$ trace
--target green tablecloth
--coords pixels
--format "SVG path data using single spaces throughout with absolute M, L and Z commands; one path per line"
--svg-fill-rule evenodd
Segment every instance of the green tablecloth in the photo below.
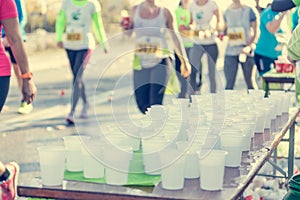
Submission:
M 142 158 L 142 154 L 139 150 L 139 152 L 135 152 L 130 166 L 130 172 L 128 176 L 128 181 L 127 186 L 134 186 L 132 185 L 139 186 L 154 186 L 159 183 L 161 179 L 160 175 L 149 175 L 144 173 L 143 163 Z M 103 178 L 94 179 L 84 178 L 83 176 L 83 172 L 70 172 L 66 170 L 64 176 L 64 180 L 68 180 L 97 183 L 105 183 L 105 177 Z

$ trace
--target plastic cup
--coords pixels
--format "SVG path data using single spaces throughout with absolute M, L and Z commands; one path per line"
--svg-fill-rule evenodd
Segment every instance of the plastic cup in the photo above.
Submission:
M 189 179 L 199 178 L 200 174 L 199 165 L 199 161 L 197 153 L 199 151 L 201 151 L 203 144 L 203 143 L 198 142 L 194 141 L 193 143 L 182 141 L 184 142 L 177 142 L 176 144 L 179 151 L 184 153 L 184 178 Z
M 208 155 L 203 158 L 200 156 L 199 162 L 200 166 L 200 185 L 201 189 L 205 190 L 212 191 L 222 190 L 223 188 L 224 173 L 225 163 L 225 158 L 227 154 L 227 152 L 222 150 L 211 150 Z
M 228 154 L 226 157 L 225 162 L 225 166 L 230 167 L 236 167 L 240 166 L 241 162 L 242 152 L 242 147 L 243 141 L 246 136 L 245 135 L 229 134 L 225 133 L 220 136 L 221 145 L 221 149 L 228 152 Z
M 98 160 L 94 157 L 88 153 L 84 153 L 83 160 L 83 176 L 86 178 L 103 178 L 104 176 L 104 165 Z
M 83 171 L 83 147 L 84 149 L 82 141 L 84 139 L 90 138 L 87 136 L 71 135 L 69 136 L 64 136 L 63 138 L 66 150 L 66 167 L 68 171 L 75 172 Z
M 106 183 L 110 185 L 123 185 L 127 184 L 128 180 L 128 176 L 130 164 L 131 161 L 133 156 L 133 151 L 132 147 L 128 146 L 123 146 L 119 148 L 114 148 L 110 146 L 106 146 L 104 153 L 105 171 L 105 175 Z
M 65 163 L 65 148 L 61 146 L 42 146 L 44 147 L 39 147 L 37 148 L 38 152 L 40 165 L 41 175 L 41 180 L 43 185 L 50 186 L 55 186 L 62 185 L 63 177 L 64 177 Z
M 159 153 L 161 164 L 162 165 L 161 174 L 162 188 L 170 190 L 179 190 L 183 188 L 184 186 L 184 166 L 185 156 L 184 156 L 176 149 L 165 149 Z

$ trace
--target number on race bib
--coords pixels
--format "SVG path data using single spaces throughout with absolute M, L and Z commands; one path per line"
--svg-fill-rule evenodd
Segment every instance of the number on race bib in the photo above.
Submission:
M 80 33 L 68 33 L 67 36 L 67 40 L 70 41 L 81 41 L 82 39 L 82 34 Z
M 229 33 L 228 36 L 229 40 L 244 40 L 245 38 L 244 39 L 244 34 L 242 33 Z
M 153 54 L 154 54 L 158 53 L 160 49 L 159 46 L 160 45 L 150 44 L 138 44 L 137 43 L 135 52 L 138 53 Z
M 238 46 L 245 45 L 246 43 L 245 31 L 243 27 L 230 27 L 232 28 L 228 28 L 227 33 L 228 39 L 229 39 L 228 41 L 230 46 Z

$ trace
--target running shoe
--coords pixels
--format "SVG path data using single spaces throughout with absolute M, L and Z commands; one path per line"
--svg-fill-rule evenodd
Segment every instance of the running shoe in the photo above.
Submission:
M 71 114 L 70 112 L 66 119 L 67 123 L 71 125 L 74 124 L 74 113 L 71 112 Z
M 23 101 L 22 100 L 21 105 L 18 109 L 18 113 L 21 114 L 29 114 L 33 109 L 33 107 L 31 103 L 29 105 L 27 102 Z
M 0 186 L 2 194 L 1 197 L 2 200 L 15 200 L 17 196 L 17 185 L 20 168 L 18 164 L 14 162 L 11 162 L 5 166 L 8 170 L 10 173 L 10 175 L 7 181 L 3 182 Z
M 89 103 L 84 103 L 81 111 L 80 118 L 85 118 L 83 119 L 88 118 L 87 112 L 90 106 L 89 107 Z

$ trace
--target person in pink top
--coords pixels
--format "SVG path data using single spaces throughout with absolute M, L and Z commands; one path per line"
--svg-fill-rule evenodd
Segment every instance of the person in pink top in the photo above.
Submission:
M 24 46 L 22 37 L 20 32 L 18 18 L 17 9 L 14 0 L 0 0 L 0 35 L 2 35 L 1 29 L 4 28 L 6 34 L 6 38 L 20 67 L 21 77 L 23 81 L 22 86 L 22 92 L 23 98 L 27 103 L 31 103 L 34 99 L 36 95 L 36 88 L 34 83 L 32 79 L 32 75 L 29 68 L 28 59 Z M 16 199 L 16 187 L 19 170 L 18 164 L 14 162 L 9 163 L 5 166 L 0 160 L 0 178 L 1 200 L 12 200 Z M 5 52 L 4 47 L 1 40 L 0 43 L 0 113 L 2 109 L 8 94 L 10 80 L 11 70 L 11 64 L 9 58 Z

